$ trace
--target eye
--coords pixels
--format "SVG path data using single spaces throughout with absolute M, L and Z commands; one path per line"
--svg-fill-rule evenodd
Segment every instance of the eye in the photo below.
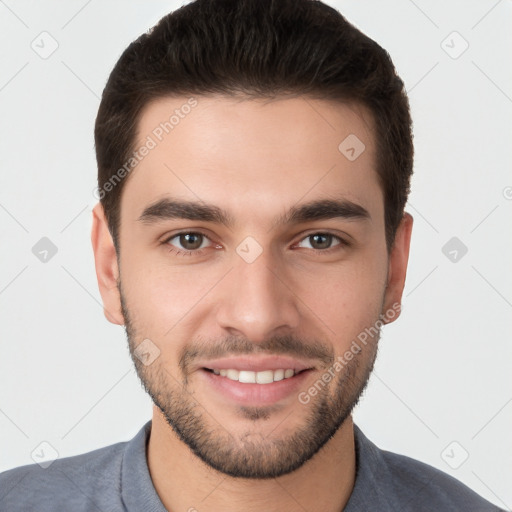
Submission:
M 174 234 L 166 239 L 161 243 L 172 253 L 181 256 L 201 255 L 204 251 L 212 242 L 208 236 L 200 232 L 193 232 L 187 231 Z M 317 252 L 325 253 L 338 248 L 350 246 L 350 244 L 340 237 L 331 233 L 317 232 L 309 235 L 302 239 L 296 246 L 303 246 L 305 242 L 310 246 L 305 246 Z
M 168 245 L 168 249 L 175 254 L 183 256 L 202 253 L 204 248 L 208 246 L 208 242 L 212 242 L 205 234 L 198 232 L 182 232 L 172 235 L 162 243 Z M 176 239 L 176 243 L 170 243 Z M 181 245 L 182 249 L 179 249 Z
M 339 245 L 347 246 L 349 244 L 347 242 L 338 236 L 328 233 L 319 232 L 311 234 L 306 237 L 298 244 L 299 246 L 306 240 L 309 244 L 309 248 L 316 250 L 322 251 L 326 251 Z M 339 243 L 332 245 L 333 240 L 335 240 Z

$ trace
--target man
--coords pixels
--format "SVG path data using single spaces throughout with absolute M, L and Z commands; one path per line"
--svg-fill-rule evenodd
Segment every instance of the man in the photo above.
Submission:
M 56 461 L 46 469 L 28 466 L 1 474 L 0 510 L 24 510 L 279 511 L 484 511 L 499 510 L 450 476 L 415 460 L 380 450 L 353 424 L 351 414 L 368 381 L 376 356 L 380 328 L 399 317 L 413 219 L 404 211 L 412 170 L 413 152 L 410 115 L 404 88 L 386 52 L 325 4 L 305 0 L 249 1 L 198 0 L 167 16 L 128 47 L 113 70 L 102 97 L 95 128 L 99 203 L 94 209 L 92 239 L 98 281 L 107 320 L 126 327 L 130 351 L 140 379 L 155 403 L 153 417 L 132 441 Z

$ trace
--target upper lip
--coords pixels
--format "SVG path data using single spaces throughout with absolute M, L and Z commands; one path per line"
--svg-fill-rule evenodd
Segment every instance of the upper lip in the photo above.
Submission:
M 283 356 L 240 356 L 236 357 L 229 357 L 201 362 L 198 363 L 198 367 L 210 369 L 233 369 L 258 372 L 259 371 L 283 369 L 292 369 L 296 372 L 314 368 L 314 365 L 295 358 Z

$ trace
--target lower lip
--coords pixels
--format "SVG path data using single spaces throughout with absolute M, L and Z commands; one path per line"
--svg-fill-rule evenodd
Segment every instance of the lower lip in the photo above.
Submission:
M 204 377 L 210 387 L 219 392 L 224 396 L 240 404 L 247 405 L 266 405 L 275 403 L 297 392 L 312 370 L 305 370 L 289 378 L 279 381 L 267 384 L 245 383 L 241 383 L 213 373 L 212 372 L 201 368 L 200 372 Z

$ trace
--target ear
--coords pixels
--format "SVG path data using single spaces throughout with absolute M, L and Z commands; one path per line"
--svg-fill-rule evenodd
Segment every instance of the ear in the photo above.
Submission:
M 110 233 L 102 205 L 99 203 L 92 209 L 93 217 L 93 221 L 91 234 L 91 238 L 94 254 L 97 280 L 104 307 L 104 314 L 108 321 L 114 324 L 120 325 L 124 325 L 124 320 L 122 312 L 119 291 L 117 285 L 117 281 L 119 276 L 119 272 L 115 247 Z
M 413 220 L 412 216 L 405 212 L 397 230 L 389 258 L 388 276 L 383 309 L 383 319 L 384 323 L 390 323 L 397 319 L 400 313 L 400 307 L 405 281 L 408 261 Z M 392 310 L 394 311 L 393 316 L 385 314 Z

